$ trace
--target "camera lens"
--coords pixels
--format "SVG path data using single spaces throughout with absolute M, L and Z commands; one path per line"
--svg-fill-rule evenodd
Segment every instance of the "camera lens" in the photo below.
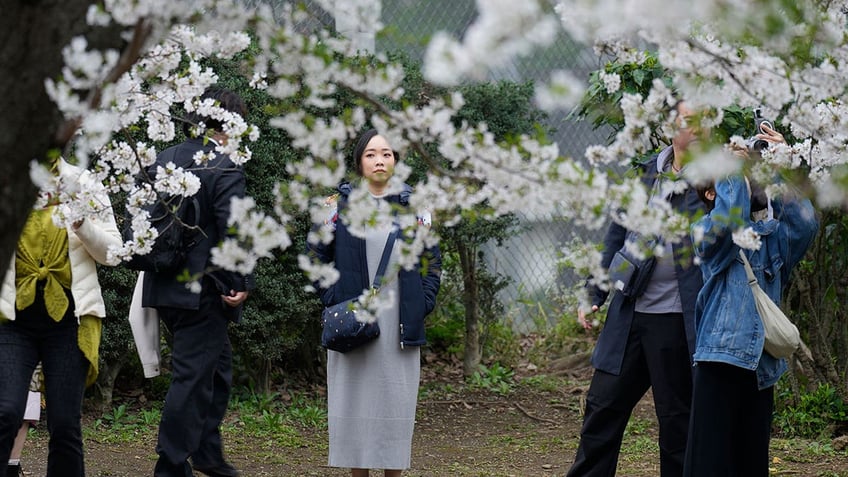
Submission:
M 751 150 L 755 152 L 759 152 L 763 150 L 768 148 L 769 143 L 767 141 L 763 140 L 755 140 L 751 146 Z

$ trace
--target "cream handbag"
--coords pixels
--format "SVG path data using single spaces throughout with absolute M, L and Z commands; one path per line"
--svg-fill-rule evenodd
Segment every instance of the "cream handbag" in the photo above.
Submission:
M 742 249 L 738 252 L 742 259 L 758 312 L 762 321 L 765 332 L 765 339 L 764 350 L 772 356 L 779 359 L 790 357 L 799 347 L 801 343 L 799 330 L 761 288 Z

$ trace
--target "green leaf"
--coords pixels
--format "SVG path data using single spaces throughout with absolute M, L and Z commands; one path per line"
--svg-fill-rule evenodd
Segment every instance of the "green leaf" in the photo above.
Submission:
M 646 72 L 641 69 L 637 69 L 632 72 L 632 76 L 635 83 L 641 87 L 646 77 Z

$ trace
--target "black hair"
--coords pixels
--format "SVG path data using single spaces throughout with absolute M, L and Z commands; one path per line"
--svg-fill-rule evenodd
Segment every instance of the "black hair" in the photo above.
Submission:
M 752 213 L 762 210 L 767 209 L 768 205 L 768 198 L 764 187 L 752 179 L 750 182 L 751 192 L 751 204 L 750 209 Z
M 750 211 L 753 213 L 768 208 L 768 199 L 764 188 L 754 181 L 749 180 L 748 183 L 750 187 L 751 194 L 750 199 Z M 695 188 L 699 198 L 705 205 L 708 213 L 715 207 L 715 199 L 708 199 L 706 196 L 707 192 L 712 191 L 715 195 L 715 186 L 714 181 L 706 184 L 696 186 Z
M 209 99 L 213 99 L 217 106 L 225 110 L 239 115 L 245 117 L 247 112 L 245 103 L 238 94 L 230 90 L 216 86 L 211 86 L 204 91 L 200 98 L 202 100 Z M 187 115 L 183 124 L 183 130 L 186 136 L 192 136 L 191 129 L 202 121 L 208 130 L 214 130 L 220 132 L 224 125 L 218 120 L 202 115 L 195 111 Z
M 714 209 L 715 205 L 715 199 L 708 199 L 706 196 L 707 192 L 712 191 L 715 195 L 715 185 L 713 182 L 709 182 L 709 183 L 696 186 L 695 188 L 698 196 L 705 205 L 706 210 L 708 213 Z
M 352 156 L 354 168 L 359 176 L 362 176 L 362 157 L 368 144 L 375 136 L 379 135 L 379 132 L 375 129 L 369 129 L 360 136 L 353 150 L 353 156 Z M 392 151 L 395 161 L 398 162 L 400 157 L 397 151 L 393 149 Z

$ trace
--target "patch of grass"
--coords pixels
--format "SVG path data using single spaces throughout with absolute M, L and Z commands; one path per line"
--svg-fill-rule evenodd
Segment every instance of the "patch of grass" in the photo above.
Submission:
M 645 459 L 647 455 L 655 456 L 659 456 L 659 446 L 657 442 L 656 437 L 647 435 L 637 435 L 635 436 L 625 437 L 622 444 L 621 455 L 629 460 L 637 459 Z
M 567 449 L 567 453 L 571 453 L 572 449 L 576 450 L 578 442 L 576 439 L 567 438 L 562 436 L 555 436 L 551 437 L 547 437 L 541 440 L 538 444 L 539 452 L 546 455 L 556 452 L 557 453 L 563 452 Z
M 468 386 L 472 389 L 489 391 L 501 395 L 507 395 L 513 390 L 514 384 L 514 370 L 502 366 L 496 362 L 492 366 L 488 367 L 481 365 L 479 370 L 474 372 L 468 381 Z
M 304 447 L 307 443 L 300 430 L 302 429 L 322 431 L 327 427 L 326 400 L 308 396 L 304 394 L 295 394 L 287 401 L 283 400 L 279 393 L 256 393 L 249 389 L 235 395 L 230 404 L 230 408 L 235 419 L 227 428 L 235 434 L 242 433 L 248 436 L 264 439 L 270 446 L 295 447 Z
M 448 399 L 460 392 L 459 388 L 452 383 L 446 382 L 423 382 L 419 388 L 418 397 L 419 401 L 427 399 L 431 400 L 444 399 Z
M 286 447 L 300 447 L 303 442 L 298 430 L 286 423 L 282 415 L 265 411 L 261 414 L 241 414 L 236 422 L 222 426 L 224 430 L 229 434 L 237 435 L 242 434 L 250 437 L 257 438 L 264 438 L 266 442 L 272 442 L 276 445 Z
M 556 392 L 568 386 L 569 382 L 567 378 L 555 376 L 551 376 L 543 374 L 536 375 L 523 378 L 517 383 L 521 387 L 525 387 L 540 392 Z
M 161 409 L 157 407 L 149 409 L 140 409 L 138 419 L 140 424 L 147 426 L 158 426 L 161 419 Z
M 624 433 L 625 437 L 630 436 L 637 436 L 646 435 L 655 423 L 652 419 L 648 419 L 631 416 Z
M 253 414 L 273 410 L 280 402 L 280 394 L 275 392 L 265 393 L 257 393 L 251 388 L 245 388 L 238 392 L 234 392 L 231 398 L 230 404 L 230 408 L 239 412 L 244 412 Z
M 805 452 L 806 443 L 801 442 L 799 439 L 782 439 L 772 438 L 770 442 L 770 447 L 773 453 L 778 453 L 785 460 L 790 462 L 805 463 L 812 462 L 812 457 Z
M 279 393 L 257 393 L 246 388 L 238 392 L 234 392 L 225 421 L 222 425 L 222 432 L 237 440 L 241 436 L 260 438 L 268 444 L 269 452 L 273 453 L 273 447 L 301 447 L 307 445 L 299 429 L 316 430 L 319 434 L 327 428 L 326 402 L 323 398 L 309 397 L 304 394 L 296 394 L 287 402 L 282 399 Z M 121 404 L 83 427 L 84 437 L 101 443 L 116 443 L 148 442 L 156 436 L 161 418 L 161 404 L 155 403 L 150 407 L 131 412 L 126 404 Z
M 146 414 L 130 412 L 125 404 L 120 404 L 87 425 L 83 425 L 83 437 L 102 443 L 130 443 L 148 439 L 157 433 L 160 413 L 157 409 L 147 410 Z M 155 420 L 150 416 L 156 416 Z
M 506 435 L 502 435 L 498 436 L 488 437 L 487 442 L 492 445 L 503 448 L 503 452 L 511 452 L 532 450 L 536 450 L 537 444 L 532 437 L 523 436 L 519 437 Z
M 790 439 L 772 438 L 770 445 L 772 454 L 788 462 L 802 463 L 806 464 L 834 458 L 848 456 L 848 451 L 844 450 L 841 451 L 834 449 L 832 442 L 828 439 L 812 440 L 797 438 Z
M 303 427 L 322 430 L 327 428 L 327 409 L 325 400 L 312 399 L 300 394 L 296 394 L 286 409 L 287 417 L 289 421 Z
M 102 419 L 107 425 L 113 429 L 119 429 L 127 425 L 130 420 L 127 414 L 127 409 L 125 404 L 122 404 L 112 409 L 112 411 L 103 415 Z

